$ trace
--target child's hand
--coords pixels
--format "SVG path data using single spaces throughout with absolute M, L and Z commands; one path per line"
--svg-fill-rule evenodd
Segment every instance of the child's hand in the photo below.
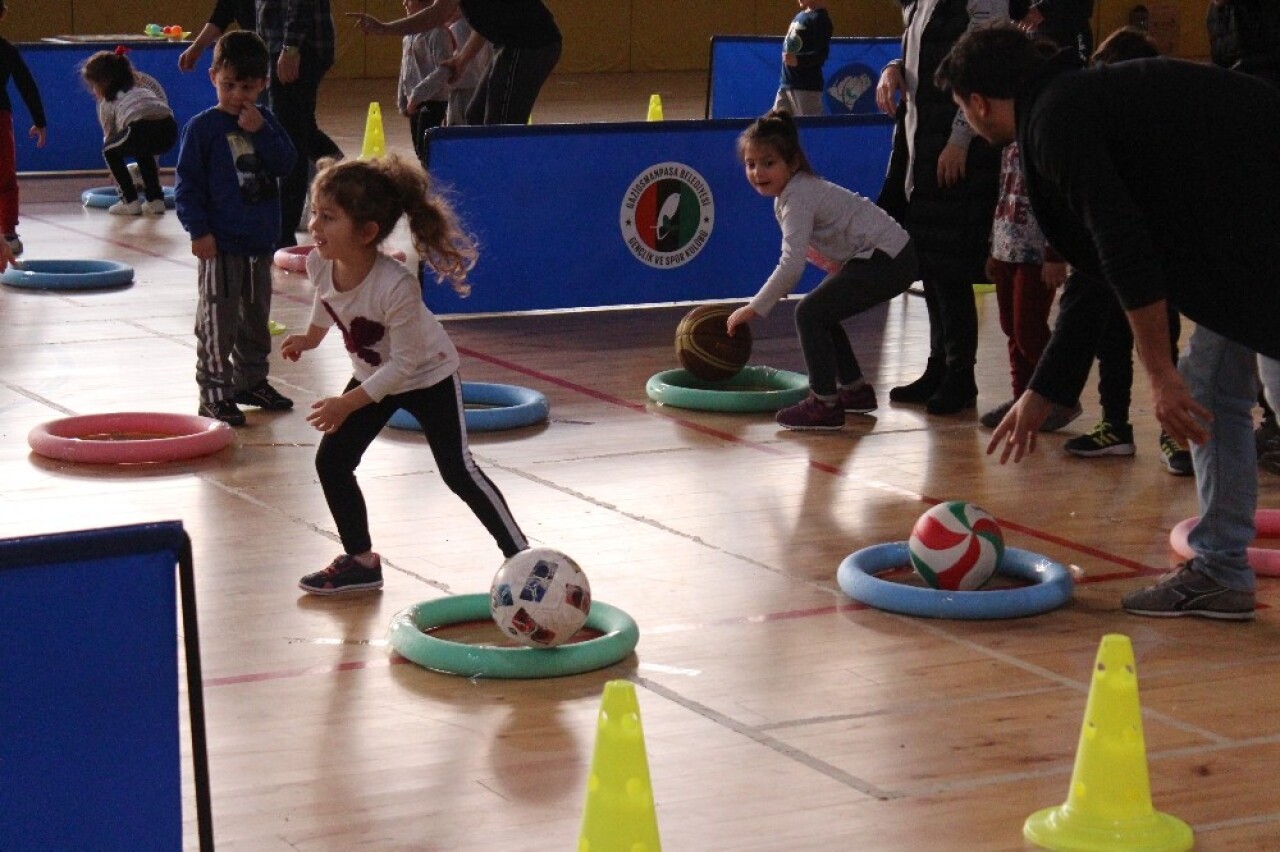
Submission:
M 757 312 L 749 306 L 744 306 L 732 312 L 727 321 L 727 331 L 730 336 L 734 336 L 738 327 L 747 324 L 758 316 Z
M 353 409 L 343 396 L 322 399 L 312 404 L 312 412 L 307 416 L 307 420 L 318 430 L 327 433 L 334 433 L 348 417 Z
M 307 336 L 297 334 L 287 335 L 282 343 L 281 348 L 281 354 L 286 360 L 295 361 L 299 360 L 303 352 L 315 347 L 310 345 Z
M 1069 270 L 1067 262 L 1044 261 L 1042 268 L 1042 282 L 1051 290 L 1056 290 L 1064 284 L 1068 276 Z
M 28 135 L 36 140 L 36 144 L 37 148 L 42 148 L 46 145 L 47 133 L 46 128 L 33 126 L 29 130 Z
M 238 119 L 238 126 L 242 129 L 249 133 L 255 133 L 264 126 L 265 120 L 260 110 L 254 104 L 246 104 L 241 110 Z
M 216 240 L 212 234 L 208 234 L 192 241 L 191 246 L 191 250 L 193 255 L 200 259 L 207 260 L 211 260 L 216 257 L 217 251 Z
M 997 259 L 991 256 L 988 256 L 984 268 L 984 272 L 988 281 L 994 284 L 996 281 L 996 271 L 998 268 L 998 263 Z

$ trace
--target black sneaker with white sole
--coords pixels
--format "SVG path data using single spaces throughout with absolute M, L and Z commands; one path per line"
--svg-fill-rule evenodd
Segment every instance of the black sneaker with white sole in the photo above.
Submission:
M 235 393 L 234 402 L 240 405 L 252 406 L 271 411 L 283 411 L 292 409 L 294 404 L 292 400 L 282 395 L 265 380 L 252 387 Z
M 240 426 L 245 424 L 246 418 L 244 414 L 232 400 L 220 400 L 212 402 L 201 402 L 197 413 L 201 416 L 219 420 L 233 426 Z

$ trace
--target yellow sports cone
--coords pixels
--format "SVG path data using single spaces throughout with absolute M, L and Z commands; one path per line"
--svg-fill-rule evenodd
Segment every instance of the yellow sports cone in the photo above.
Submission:
M 1068 797 L 1064 805 L 1035 812 L 1024 822 L 1024 838 L 1047 849 L 1062 850 L 1176 852 L 1193 848 L 1193 832 L 1187 824 L 1173 816 L 1155 811 L 1152 806 L 1133 652 L 1129 637 L 1118 634 L 1104 635 L 1096 659 Z
M 386 152 L 385 138 L 379 102 L 371 102 L 368 109 L 366 124 L 360 159 L 366 159 L 384 156 Z
M 661 847 L 638 705 L 633 684 L 623 679 L 606 682 L 603 692 L 578 848 L 580 852 L 660 852 Z
M 660 121 L 664 120 L 663 109 L 661 99 L 659 94 L 655 93 L 651 95 L 649 102 L 647 118 L 648 121 Z

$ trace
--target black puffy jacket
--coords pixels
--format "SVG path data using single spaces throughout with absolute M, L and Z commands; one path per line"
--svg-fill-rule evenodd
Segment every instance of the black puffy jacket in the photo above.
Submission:
M 910 201 L 905 195 L 907 152 L 905 133 L 905 107 L 899 107 L 890 162 L 878 204 L 909 230 L 919 255 L 922 275 L 933 280 L 975 282 L 985 281 L 984 265 L 989 252 L 990 233 L 998 187 L 999 151 L 976 136 L 969 146 L 964 180 L 947 189 L 938 185 L 936 168 L 940 153 L 949 140 L 957 108 L 949 95 L 934 84 L 934 72 L 970 24 L 966 0 L 940 0 L 922 34 L 916 102 L 919 114 L 915 143 L 914 184 Z M 906 42 L 904 34 L 903 44 L 905 60 Z M 915 15 L 914 5 L 908 14 Z

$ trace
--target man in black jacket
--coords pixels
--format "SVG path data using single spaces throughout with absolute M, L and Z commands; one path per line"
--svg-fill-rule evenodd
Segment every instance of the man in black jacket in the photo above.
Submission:
M 1192 445 L 1202 518 L 1188 540 L 1196 556 L 1154 586 L 1124 596 L 1124 609 L 1137 614 L 1247 620 L 1254 615 L 1254 577 L 1245 552 L 1253 536 L 1257 493 L 1252 414 L 1259 364 L 1273 400 L 1280 390 L 1280 300 L 1280 135 L 1280 89 L 1242 75 L 1178 60 L 1137 60 L 1085 71 L 1063 54 L 1046 59 L 1016 27 L 1000 27 L 965 35 L 938 69 L 938 83 L 948 89 L 976 132 L 996 145 L 1019 142 L 1032 208 L 1051 245 L 1086 276 L 1109 286 L 1124 308 L 1152 385 L 1156 417 L 1177 442 Z M 1001 462 L 1033 450 L 1036 431 L 1054 403 L 1075 399 L 1084 378 L 1055 376 L 1051 342 L 1027 391 L 994 432 L 987 452 L 1003 447 Z M 1165 299 L 1198 325 L 1179 368 L 1171 362 Z M 1088 288 L 1079 300 L 1062 304 L 1054 342 L 1069 346 L 1080 324 L 1092 321 Z

